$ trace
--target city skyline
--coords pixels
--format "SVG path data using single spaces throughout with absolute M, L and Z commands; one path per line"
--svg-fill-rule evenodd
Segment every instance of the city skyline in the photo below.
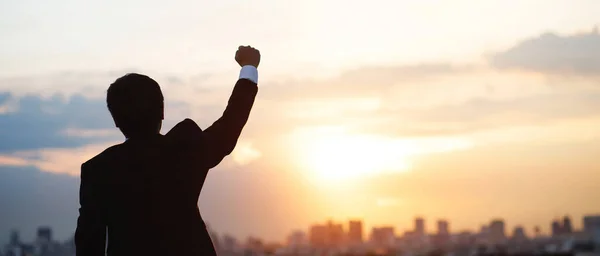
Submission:
M 581 228 L 581 216 L 600 212 L 595 194 L 600 190 L 600 132 L 600 35 L 598 31 L 600 2 L 592 0 L 557 1 L 456 0 L 302 1 L 258 0 L 244 3 L 234 0 L 208 1 L 177 0 L 165 2 L 135 0 L 127 1 L 22 0 L 0 2 L 0 171 L 0 230 L 21 229 L 25 239 L 40 225 L 52 225 L 56 239 L 70 236 L 76 225 L 80 164 L 123 139 L 106 108 L 105 95 L 108 85 L 126 72 L 145 73 L 160 83 L 166 99 L 164 133 L 184 118 L 192 118 L 204 129 L 220 116 L 240 70 L 232 56 L 240 43 L 261 49 L 260 88 L 252 114 L 234 153 L 209 173 L 198 204 L 203 217 L 215 230 L 241 237 L 253 235 L 269 240 L 285 237 L 289 231 L 323 219 L 363 219 L 369 228 L 387 223 L 399 228 L 410 227 L 415 215 L 450 220 L 452 230 L 476 229 L 486 221 L 502 215 L 508 227 L 519 224 L 529 230 L 538 225 L 544 233 L 551 232 L 547 220 L 569 213 L 574 229 Z M 1 233 L 0 241 L 6 241 L 8 234 Z M 427 231 L 436 225 L 428 222 Z
M 354 255 L 371 255 L 375 253 L 390 255 L 399 252 L 420 255 L 428 255 L 433 252 L 440 252 L 464 255 L 483 255 L 500 252 L 510 255 L 545 255 L 545 253 L 561 253 L 571 255 L 581 252 L 589 253 L 598 252 L 600 243 L 600 215 L 583 217 L 584 229 L 575 231 L 571 225 L 572 221 L 568 215 L 559 221 L 552 221 L 553 235 L 544 237 L 537 232 L 529 237 L 521 226 L 514 227 L 513 233 L 509 234 L 503 219 L 493 219 L 478 232 L 450 232 L 450 222 L 446 220 L 437 220 L 438 233 L 432 234 L 425 233 L 426 219 L 419 217 L 414 218 L 414 228 L 399 235 L 392 226 L 375 227 L 365 237 L 362 220 L 346 220 L 347 225 L 329 219 L 323 223 L 311 225 L 307 232 L 295 230 L 282 241 L 266 241 L 258 237 L 250 236 L 244 239 L 235 238 L 227 234 L 219 234 L 207 227 L 218 255 L 254 255 L 264 253 L 271 255 L 312 255 L 326 253 L 333 255 L 345 255 L 350 252 Z M 10 241 L 5 245 L 0 247 L 0 255 L 5 255 L 69 256 L 75 254 L 75 245 L 72 237 L 66 241 L 58 241 L 53 238 L 52 227 L 41 226 L 37 228 L 37 235 L 34 241 L 28 242 L 21 240 L 19 230 L 11 230 Z
M 340 235 L 340 242 L 347 243 L 361 243 L 373 240 L 373 234 L 382 231 L 387 232 L 391 228 L 391 234 L 397 237 L 402 237 L 413 235 L 427 236 L 436 235 L 457 235 L 467 233 L 472 235 L 481 234 L 486 230 L 501 229 L 504 238 L 512 238 L 515 236 L 524 235 L 528 239 L 532 239 L 536 237 L 552 237 L 563 233 L 567 234 L 586 231 L 585 229 L 594 228 L 600 230 L 600 213 L 595 215 L 589 215 L 583 216 L 579 222 L 584 223 L 584 220 L 594 218 L 595 222 L 579 227 L 572 227 L 573 220 L 570 215 L 565 215 L 559 218 L 548 220 L 546 224 L 551 227 L 549 233 L 536 233 L 536 230 L 542 230 L 542 226 L 536 226 L 529 229 L 517 224 L 512 226 L 506 224 L 506 220 L 499 217 L 483 221 L 481 226 L 476 228 L 456 230 L 452 229 L 452 221 L 447 219 L 433 219 L 428 222 L 433 224 L 431 228 L 427 228 L 427 218 L 420 216 L 413 218 L 413 226 L 404 228 L 401 228 L 388 224 L 366 226 L 364 220 L 360 219 L 350 219 L 344 220 L 326 219 L 313 222 L 303 229 L 299 228 L 290 230 L 287 235 L 275 240 L 264 240 L 259 236 L 253 235 L 249 235 L 245 237 L 238 237 L 224 232 L 220 232 L 211 228 L 210 224 L 206 224 L 211 236 L 218 236 L 213 239 L 221 239 L 225 237 L 233 238 L 239 242 L 259 239 L 262 243 L 289 244 L 291 239 L 300 236 L 304 239 L 309 239 L 312 232 L 328 232 L 323 230 L 314 230 L 321 228 L 332 228 L 339 229 Z M 21 230 L 17 229 L 11 229 L 4 233 L 10 234 L 9 240 L 4 243 L 11 243 L 16 239 L 20 241 L 34 241 L 38 240 L 42 237 L 49 241 L 67 242 L 74 238 L 71 236 L 61 240 L 54 240 L 52 225 L 41 225 L 35 231 L 35 239 L 22 239 Z M 493 228 L 495 222 L 501 225 L 497 228 Z M 560 230 L 554 230 L 557 222 Z M 566 229 L 562 229 L 564 224 L 570 227 Z M 439 231 L 445 229 L 440 226 L 444 226 L 447 233 Z M 514 234 L 517 232 L 523 232 L 520 234 Z

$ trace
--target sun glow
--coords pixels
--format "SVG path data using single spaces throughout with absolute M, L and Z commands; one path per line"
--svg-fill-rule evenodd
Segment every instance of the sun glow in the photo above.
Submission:
M 411 169 L 410 157 L 416 155 L 457 150 L 471 147 L 469 142 L 458 139 L 396 139 L 383 136 L 348 133 L 345 129 L 337 127 L 328 127 L 327 128 L 311 129 L 296 133 L 294 137 L 297 148 L 294 153 L 302 169 L 310 172 L 312 177 L 327 181 L 339 181 L 379 174 L 405 172 Z
M 356 136 L 342 135 L 323 138 L 307 143 L 307 152 L 305 152 L 306 162 L 306 167 L 315 172 L 319 176 L 328 180 L 349 178 L 385 172 L 405 171 L 410 167 L 403 151 L 393 147 L 390 143 L 376 138 L 372 138 L 365 136 Z
M 349 134 L 342 129 L 333 128 L 329 128 L 297 133 L 295 137 L 297 148 L 295 152 L 296 158 L 300 163 L 301 169 L 311 172 L 311 176 L 327 181 L 342 180 L 387 172 L 400 172 L 408 170 L 410 165 L 406 156 L 407 151 L 397 144 L 392 143 L 384 138 L 372 136 Z

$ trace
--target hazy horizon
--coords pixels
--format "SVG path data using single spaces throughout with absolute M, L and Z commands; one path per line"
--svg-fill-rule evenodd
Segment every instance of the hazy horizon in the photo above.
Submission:
M 600 2 L 591 0 L 471 1 L 462 0 L 376 1 L 307 0 L 298 2 L 267 0 L 249 1 L 126 1 L 25 0 L 0 2 L 0 163 L 0 244 L 7 240 L 10 228 L 18 228 L 27 240 L 39 225 L 53 226 L 57 238 L 65 239 L 74 233 L 78 204 L 79 168 L 81 163 L 122 140 L 105 107 L 105 92 L 110 82 L 130 71 L 149 75 L 161 84 L 166 100 L 165 132 L 182 119 L 190 116 L 204 129 L 220 116 L 240 70 L 233 58 L 237 45 L 251 45 L 261 50 L 262 60 L 259 70 L 259 94 L 247 126 L 233 155 L 210 172 L 199 202 L 204 219 L 216 232 L 242 238 L 252 234 L 271 241 L 284 239 L 290 232 L 330 218 L 341 221 L 358 218 L 365 220 L 366 229 L 387 223 L 399 230 L 411 229 L 414 216 L 423 216 L 432 230 L 438 218 L 450 220 L 451 230 L 476 229 L 493 218 L 504 217 L 509 231 L 516 225 L 523 225 L 530 235 L 535 225 L 548 234 L 551 219 L 568 214 L 579 229 L 582 215 L 600 213 L 600 205 L 593 203 L 600 185 L 600 123 L 600 35 L 597 30 Z

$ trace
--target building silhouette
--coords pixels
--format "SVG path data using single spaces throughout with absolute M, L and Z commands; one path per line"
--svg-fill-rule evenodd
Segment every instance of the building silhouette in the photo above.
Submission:
M 415 219 L 415 229 L 414 231 L 415 235 L 420 236 L 424 236 L 425 234 L 425 221 L 423 218 L 419 217 L 418 217 L 416 218 Z
M 37 229 L 37 236 L 38 242 L 44 243 L 48 243 L 52 241 L 52 230 L 50 227 L 42 226 Z
M 10 236 L 9 245 L 12 246 L 17 246 L 21 244 L 20 236 L 18 231 L 17 230 L 13 230 L 10 232 Z
M 358 220 L 351 220 L 350 222 L 349 220 L 348 235 L 348 242 L 353 245 L 359 244 L 363 242 L 363 225 L 362 221 Z
M 327 238 L 328 234 L 327 226 L 325 225 L 321 225 L 317 224 L 310 227 L 309 234 L 309 241 L 310 245 L 314 248 L 324 248 L 327 246 L 328 240 Z
M 378 247 L 388 247 L 393 246 L 393 245 L 395 241 L 395 231 L 394 227 L 386 226 L 382 227 L 374 227 L 372 230 L 370 239 L 373 244 Z
M 516 226 L 514 229 L 512 236 L 512 239 L 515 241 L 519 242 L 527 240 L 527 237 L 524 228 L 521 226 Z
M 288 236 L 287 241 L 287 243 L 290 247 L 295 248 L 302 247 L 308 244 L 307 237 L 305 233 L 305 232 L 298 230 L 293 232 Z
M 344 232 L 343 225 L 340 223 L 334 223 L 334 222 L 330 220 L 327 224 L 328 238 L 328 245 L 331 247 L 336 247 L 341 246 L 344 241 Z
M 497 220 L 492 220 L 489 227 L 489 237 L 491 242 L 495 244 L 500 244 L 505 242 L 506 238 L 505 225 L 504 221 L 500 219 L 495 219 Z
M 569 216 L 565 216 L 563 219 L 563 223 L 562 230 L 564 234 L 569 234 L 573 233 L 573 229 L 571 220 Z
M 594 216 L 584 216 L 583 220 L 584 232 L 590 235 L 594 241 L 598 244 L 600 244 L 600 215 L 596 215 Z
M 551 232 L 554 237 L 558 236 L 562 234 L 562 227 L 561 223 L 557 220 L 553 220 L 551 224 Z
M 449 222 L 445 220 L 438 220 L 437 225 L 437 234 L 440 235 L 448 235 L 450 234 L 449 227 Z

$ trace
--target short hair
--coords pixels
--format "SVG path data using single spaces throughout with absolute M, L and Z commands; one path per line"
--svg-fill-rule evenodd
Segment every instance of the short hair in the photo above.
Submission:
M 149 133 L 155 131 L 163 118 L 164 102 L 164 98 L 158 83 L 148 76 L 135 73 L 129 73 L 119 78 L 109 86 L 107 93 L 107 106 L 116 124 L 126 137 L 142 133 Z

